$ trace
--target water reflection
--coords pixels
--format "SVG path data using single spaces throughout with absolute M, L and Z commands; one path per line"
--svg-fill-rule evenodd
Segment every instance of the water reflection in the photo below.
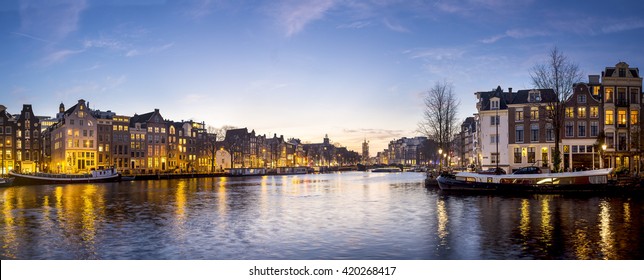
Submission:
M 599 218 L 600 222 L 599 227 L 599 234 L 601 238 L 600 246 L 602 254 L 604 259 L 615 259 L 613 243 L 614 241 L 613 237 L 613 233 L 611 230 L 611 223 L 610 204 L 604 200 L 599 205 L 600 209 Z
M 440 240 L 441 240 L 440 244 L 445 246 L 447 242 L 446 238 L 449 233 L 447 228 L 448 218 L 447 209 L 446 211 L 445 202 L 441 199 L 440 198 L 437 202 L 437 207 L 436 205 L 438 222 L 437 234 Z
M 424 187 L 422 175 L 414 173 L 378 174 L 356 172 L 333 174 L 239 178 L 212 178 L 103 184 L 16 187 L 2 189 L 1 246 L 0 256 L 4 259 L 642 259 L 644 229 L 640 218 L 644 212 L 642 200 L 635 198 L 620 198 L 572 197 L 548 195 L 516 197 L 479 195 L 448 195 Z

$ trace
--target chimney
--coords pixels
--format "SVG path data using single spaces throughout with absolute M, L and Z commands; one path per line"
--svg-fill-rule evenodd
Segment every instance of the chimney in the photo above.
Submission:
M 507 102 L 512 102 L 513 98 L 513 93 L 512 89 L 513 91 L 512 87 L 509 87 L 508 90 L 508 98 Z

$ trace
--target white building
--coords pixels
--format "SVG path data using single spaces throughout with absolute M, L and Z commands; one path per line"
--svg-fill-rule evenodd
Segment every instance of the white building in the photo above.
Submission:
M 497 166 L 509 173 L 508 132 L 508 109 L 506 95 L 499 86 L 497 89 L 489 92 L 475 92 L 478 100 L 477 105 L 480 126 L 479 135 L 479 140 L 480 152 L 479 156 L 482 169 L 487 169 L 497 167 Z

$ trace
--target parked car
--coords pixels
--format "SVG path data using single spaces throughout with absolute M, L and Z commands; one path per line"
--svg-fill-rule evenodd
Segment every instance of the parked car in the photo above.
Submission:
M 529 167 L 524 167 L 520 168 L 513 172 L 513 174 L 539 174 L 543 173 L 541 169 L 542 168 L 540 168 L 536 166 L 527 166 Z

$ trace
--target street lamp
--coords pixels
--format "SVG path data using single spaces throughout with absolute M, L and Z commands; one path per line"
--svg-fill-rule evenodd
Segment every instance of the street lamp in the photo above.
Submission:
M 600 163 L 600 168 L 603 168 L 604 157 L 607 146 L 605 143 L 601 146 L 602 148 L 602 155 Z
M 438 151 L 439 155 L 439 172 L 443 171 L 442 170 L 442 158 L 441 160 L 443 150 L 440 147 Z

